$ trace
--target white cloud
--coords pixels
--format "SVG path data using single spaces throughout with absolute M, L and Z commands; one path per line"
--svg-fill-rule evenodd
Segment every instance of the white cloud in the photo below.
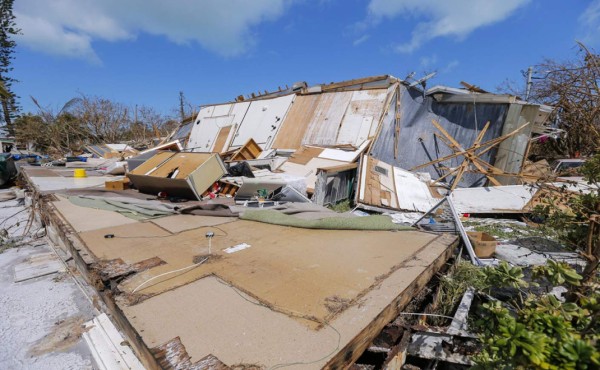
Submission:
M 589 5 L 579 17 L 579 21 L 583 29 L 584 34 L 582 40 L 583 42 L 594 43 L 600 41 L 600 0 L 595 0 Z
M 265 21 L 274 20 L 281 16 L 293 0 L 232 0 L 222 1 L 200 0 L 178 0 L 174 1 L 154 0 L 21 0 L 15 3 L 15 12 L 17 24 L 23 30 L 19 42 L 33 49 L 52 54 L 83 58 L 94 61 L 99 60 L 93 48 L 93 40 L 112 41 L 133 40 L 140 32 L 164 37 L 177 44 L 198 44 L 208 50 L 225 57 L 237 56 L 244 53 L 255 44 L 257 38 L 252 28 Z
M 460 39 L 464 38 L 478 28 L 505 20 L 519 8 L 527 4 L 531 0 L 487 0 L 483 1 L 457 0 L 370 0 L 368 7 L 368 23 L 374 25 L 386 19 L 393 19 L 399 16 L 420 20 L 412 32 L 410 41 L 395 46 L 396 51 L 403 52 L 412 52 L 425 43 L 435 38 L 452 36 Z
M 459 64 L 459 61 L 457 60 L 452 60 L 443 68 L 442 68 L 440 72 L 443 74 L 449 73 L 450 72 L 456 68 Z
M 354 40 L 353 45 L 353 46 L 357 46 L 363 43 L 369 39 L 370 37 L 370 35 L 364 35 Z
M 438 58 L 436 54 L 434 54 L 430 56 L 425 56 L 420 58 L 420 67 L 423 69 L 428 69 L 433 67 L 437 64 L 438 60 Z

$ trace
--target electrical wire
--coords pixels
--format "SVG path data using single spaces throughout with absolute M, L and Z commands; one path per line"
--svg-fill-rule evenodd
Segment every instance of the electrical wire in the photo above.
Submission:
M 136 287 L 132 292 L 132 294 L 134 293 L 141 287 L 147 283 L 156 279 L 163 276 L 174 273 L 194 268 L 199 266 L 208 260 L 208 256 L 201 261 L 192 265 L 179 269 L 160 274 L 145 281 L 141 284 Z
M 234 286 L 220 279 L 217 279 L 218 282 L 231 288 L 242 298 L 248 302 L 255 305 L 267 308 L 271 310 L 275 308 L 281 312 L 289 316 L 314 322 L 315 323 L 329 327 L 337 334 L 337 340 L 336 347 L 329 353 L 318 359 L 310 361 L 301 361 L 277 364 L 268 369 L 272 370 L 291 366 L 302 365 L 310 365 L 324 360 L 336 353 L 340 347 L 341 341 L 341 333 L 337 329 L 327 322 L 308 317 L 299 313 L 291 312 L 276 305 L 269 306 L 259 301 L 254 301 L 249 299 Z
M 1 222 L 0 221 L 0 226 L 4 224 L 5 222 L 9 220 L 13 217 L 29 209 L 31 207 L 29 206 L 28 206 L 23 209 L 11 215 L 6 218 Z
M 151 239 L 166 238 L 178 235 L 187 232 L 202 229 L 216 229 L 222 232 L 224 234 L 215 234 L 214 237 L 224 237 L 230 235 L 226 231 L 221 228 L 214 226 L 205 226 L 197 229 L 185 230 L 179 231 L 171 234 L 159 236 L 124 236 L 109 234 L 104 235 L 105 238 L 134 239 Z

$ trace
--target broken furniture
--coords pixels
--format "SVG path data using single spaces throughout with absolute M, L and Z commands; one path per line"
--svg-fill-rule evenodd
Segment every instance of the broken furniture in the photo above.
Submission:
M 181 152 L 177 153 L 169 152 L 160 152 L 127 174 L 127 176 L 138 190 L 142 192 L 155 195 L 163 191 L 170 197 L 177 197 L 191 199 L 201 199 L 202 194 L 215 182 L 227 173 L 224 163 L 217 154 Z

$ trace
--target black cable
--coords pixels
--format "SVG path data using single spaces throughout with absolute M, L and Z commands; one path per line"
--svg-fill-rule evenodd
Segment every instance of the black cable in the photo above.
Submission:
M 207 228 L 213 228 L 219 230 L 224 234 L 219 234 L 213 235 L 219 237 L 225 237 L 229 235 L 226 231 L 216 226 L 203 226 L 195 229 L 182 230 L 178 232 L 172 233 L 168 235 L 156 236 L 121 236 L 113 234 L 105 234 L 103 238 L 110 239 L 114 238 L 125 239 L 143 239 L 162 238 L 166 238 L 178 235 L 187 232 Z

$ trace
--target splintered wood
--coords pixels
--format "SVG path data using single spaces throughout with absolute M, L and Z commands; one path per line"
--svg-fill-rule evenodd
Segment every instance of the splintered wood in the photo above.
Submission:
M 179 337 L 177 337 L 159 346 L 149 349 L 163 370 L 229 370 L 230 368 L 217 359 L 214 355 L 209 355 L 192 364 L 191 359 Z

